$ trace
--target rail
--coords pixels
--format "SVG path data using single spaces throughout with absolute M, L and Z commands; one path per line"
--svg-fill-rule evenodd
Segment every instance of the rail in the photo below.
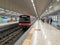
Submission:
M 9 28 L 8 28 L 7 29 L 4 27 L 3 28 L 5 28 L 5 30 L 3 29 L 3 31 L 0 31 L 0 45 L 16 45 L 19 44 L 19 43 L 22 44 L 23 41 L 24 41 L 25 38 L 25 39 L 29 32 L 32 26 L 29 28 L 29 30 L 24 30 L 17 25 L 16 25 Z M 12 27 L 13 27 L 13 28 Z M 20 39 L 19 38 L 20 38 Z M 18 40 L 19 39 L 19 40 Z
M 18 40 L 13 44 L 16 45 L 22 45 L 23 42 L 26 38 L 28 34 L 33 26 L 33 24 L 34 24 L 36 20 L 34 20 L 34 21 L 29 29 L 18 39 L 20 40 Z

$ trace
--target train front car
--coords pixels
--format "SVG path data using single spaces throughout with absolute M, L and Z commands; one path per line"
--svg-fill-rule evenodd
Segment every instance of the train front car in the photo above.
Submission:
M 28 29 L 31 25 L 31 17 L 28 15 L 22 15 L 18 17 L 20 18 L 19 21 L 19 25 L 21 28 Z

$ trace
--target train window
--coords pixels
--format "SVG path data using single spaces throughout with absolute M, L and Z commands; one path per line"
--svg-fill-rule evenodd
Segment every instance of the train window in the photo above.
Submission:
M 30 16 L 20 16 L 20 20 L 19 21 L 23 23 L 24 22 L 30 22 Z

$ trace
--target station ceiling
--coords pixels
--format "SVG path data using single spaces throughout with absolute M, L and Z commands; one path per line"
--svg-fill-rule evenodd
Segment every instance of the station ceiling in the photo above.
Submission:
M 35 13 L 35 11 L 32 3 L 31 0 L 0 0 L 0 8 L 2 8 L 15 11 L 18 12 L 25 14 L 27 14 L 35 16 L 39 15 L 40 16 L 47 8 L 51 2 L 53 0 L 33 0 L 35 5 L 36 11 Z M 37 11 L 37 15 L 36 13 Z

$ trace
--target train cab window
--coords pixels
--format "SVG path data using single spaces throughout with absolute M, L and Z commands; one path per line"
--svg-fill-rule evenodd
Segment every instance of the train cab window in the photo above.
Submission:
M 20 18 L 19 22 L 23 22 L 21 23 L 27 22 L 25 23 L 30 22 L 30 16 L 20 16 Z

